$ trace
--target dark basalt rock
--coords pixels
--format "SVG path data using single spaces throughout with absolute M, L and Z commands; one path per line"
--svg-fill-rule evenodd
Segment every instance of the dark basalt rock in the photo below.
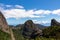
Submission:
M 60 23 L 58 22 L 54 19 L 52 19 L 51 22 L 51 26 L 60 26 Z
M 33 22 L 31 21 L 33 20 L 29 20 L 25 22 L 24 25 L 22 35 L 26 38 L 35 38 L 36 36 L 40 36 L 42 32 L 42 30 L 41 30 L 37 27 L 35 27 Z

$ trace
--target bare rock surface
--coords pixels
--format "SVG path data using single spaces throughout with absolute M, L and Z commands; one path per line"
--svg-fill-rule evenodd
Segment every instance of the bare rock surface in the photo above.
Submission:
M 42 31 L 43 30 L 40 30 L 37 26 L 36 28 L 32 20 L 29 20 L 25 22 L 24 25 L 22 35 L 26 38 L 34 38 L 41 35 Z
M 58 22 L 54 19 L 52 19 L 51 22 L 51 26 L 60 26 L 60 23 Z
M 12 30 L 8 25 L 6 20 L 1 11 L 0 13 L 0 30 L 2 30 L 2 31 L 10 34 L 11 36 L 11 40 L 15 40 L 15 38 Z
M 5 32 L 9 33 L 9 27 L 4 16 L 3 15 L 1 11 L 0 13 L 0 29 Z

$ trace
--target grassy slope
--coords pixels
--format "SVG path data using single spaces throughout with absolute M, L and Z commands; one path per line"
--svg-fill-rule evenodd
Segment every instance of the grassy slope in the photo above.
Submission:
M 4 32 L 0 30 L 0 40 L 11 40 L 11 38 L 9 34 Z

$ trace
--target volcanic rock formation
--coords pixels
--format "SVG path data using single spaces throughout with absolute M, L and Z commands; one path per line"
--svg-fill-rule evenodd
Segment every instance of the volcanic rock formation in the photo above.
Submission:
M 5 32 L 9 33 L 9 27 L 7 23 L 5 18 L 1 12 L 0 13 L 0 29 Z
M 51 26 L 60 26 L 60 23 L 58 22 L 54 19 L 52 19 L 51 22 Z
M 24 25 L 22 35 L 26 38 L 35 38 L 36 36 L 40 36 L 42 32 L 42 30 L 41 30 L 37 27 L 35 27 L 33 22 L 31 21 L 33 20 L 29 20 L 25 22 Z
M 15 40 L 12 29 L 10 28 L 9 27 L 7 23 L 5 18 L 1 12 L 0 13 L 0 30 L 2 30 L 2 31 L 10 34 L 11 36 L 11 40 Z

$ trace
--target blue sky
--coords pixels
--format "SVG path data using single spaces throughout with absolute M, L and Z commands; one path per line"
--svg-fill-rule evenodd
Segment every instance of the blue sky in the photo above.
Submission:
M 53 18 L 60 22 L 60 0 L 0 0 L 0 12 L 1 10 L 6 19 L 8 23 L 8 24 L 13 25 L 22 24 L 26 21 L 29 20 L 33 20 L 34 23 L 36 23 L 44 25 L 49 25 L 51 21 L 52 18 L 53 20 Z

